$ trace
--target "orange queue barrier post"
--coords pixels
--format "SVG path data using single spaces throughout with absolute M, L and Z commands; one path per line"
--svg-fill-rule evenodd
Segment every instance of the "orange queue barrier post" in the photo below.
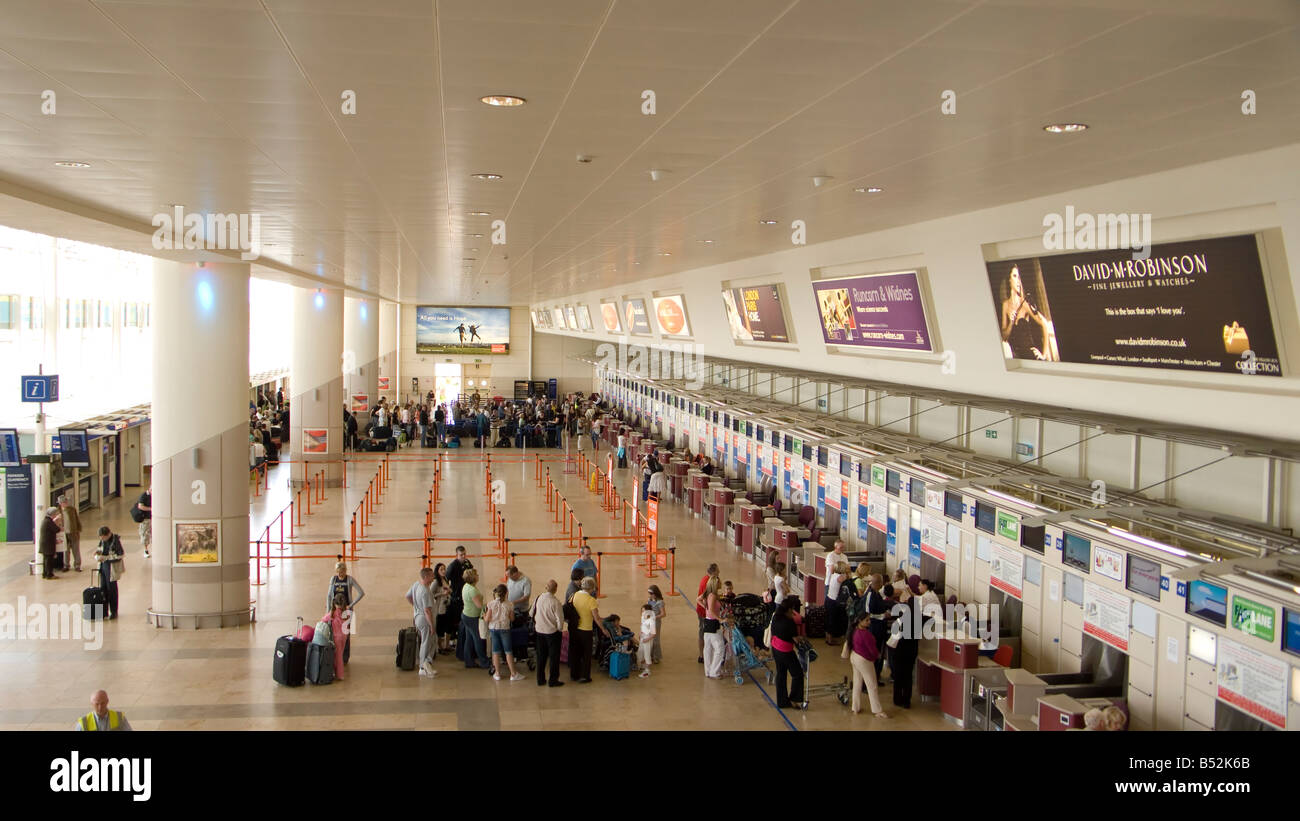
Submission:
M 357 534 L 356 527 L 356 515 L 354 511 L 352 515 L 351 524 L 351 547 L 352 545 L 351 554 L 352 558 L 355 559 L 356 553 Z
M 540 454 L 535 454 L 535 463 L 536 467 L 535 474 L 535 478 L 537 482 L 537 485 L 540 489 L 543 485 L 542 480 L 542 472 Z

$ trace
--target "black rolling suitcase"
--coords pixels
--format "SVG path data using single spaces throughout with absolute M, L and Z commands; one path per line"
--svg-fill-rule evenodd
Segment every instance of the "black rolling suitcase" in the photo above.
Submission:
M 273 679 L 281 685 L 293 687 L 302 686 L 305 682 L 308 643 L 294 635 L 277 638 L 273 663 Z M 302 626 L 301 616 L 298 620 L 299 630 Z
M 107 603 L 105 591 L 98 585 L 83 589 L 83 619 L 93 621 L 101 620 L 106 617 Z M 93 582 L 98 574 L 98 570 L 92 570 L 91 578 Z
M 419 631 L 413 626 L 404 628 L 399 631 L 398 640 L 396 648 L 396 666 L 403 670 L 408 671 L 416 670 L 416 661 L 420 638 Z
M 826 634 L 827 615 L 825 605 L 807 605 L 804 612 L 804 621 L 805 635 L 810 638 L 824 638 Z
M 311 643 L 308 647 L 307 653 L 305 679 L 315 685 L 324 685 L 331 684 L 335 678 L 334 655 L 335 645 L 322 645 Z

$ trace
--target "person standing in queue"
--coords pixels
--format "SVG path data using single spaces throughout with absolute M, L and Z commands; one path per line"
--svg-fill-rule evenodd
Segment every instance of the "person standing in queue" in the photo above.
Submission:
M 56 518 L 58 511 L 57 507 L 51 506 L 46 509 L 39 531 L 38 545 L 42 560 L 42 579 L 55 579 L 55 566 L 57 547 L 57 539 L 60 529 Z
M 914 611 L 919 606 L 919 598 L 914 596 L 901 605 L 902 614 L 892 630 L 901 631 L 892 653 L 890 663 L 893 682 L 893 704 L 904 709 L 910 709 L 913 684 L 913 672 L 919 649 L 919 638 L 913 635 Z
M 478 572 L 471 567 L 463 573 L 464 582 L 461 592 L 463 605 L 457 651 L 460 659 L 464 661 L 466 668 L 481 667 L 485 669 L 490 666 L 485 647 L 485 640 L 480 629 L 480 621 L 486 603 L 484 597 L 476 586 L 478 579 Z
M 79 543 L 82 527 L 76 507 L 71 501 L 67 494 L 62 494 L 59 498 L 59 504 L 65 541 L 66 557 L 64 565 L 65 570 L 83 571 Z
M 327 608 L 332 609 L 337 597 L 342 596 L 344 601 L 344 608 L 345 638 L 342 645 L 341 654 L 341 664 L 347 664 L 350 657 L 350 637 L 352 630 L 352 620 L 355 607 L 365 595 L 364 591 L 354 578 L 347 573 L 347 564 L 340 560 L 335 567 L 335 575 L 331 577 L 327 593 Z
M 598 629 L 608 637 L 610 632 L 602 624 L 597 605 L 595 580 L 591 578 L 584 578 L 579 591 L 573 596 L 572 605 L 578 615 L 577 630 L 570 630 L 570 666 L 571 680 L 582 683 L 590 683 L 595 630 Z
M 777 607 L 771 623 L 771 647 L 775 668 L 777 707 L 782 709 L 789 708 L 806 709 L 808 705 L 804 695 L 804 674 L 795 651 L 795 640 L 799 634 L 802 622 L 800 614 L 801 602 L 797 596 L 790 595 L 785 597 Z
M 117 583 L 123 572 L 124 558 L 124 551 L 119 537 L 106 526 L 99 528 L 99 543 L 93 559 L 99 564 L 99 582 L 104 594 L 107 619 L 116 619 L 118 612 L 118 587 Z
M 531 610 L 537 642 L 537 684 L 558 687 L 564 684 L 559 678 L 560 655 L 564 625 L 563 608 L 556 596 L 558 585 L 555 580 L 550 580 L 547 584 L 545 592 L 538 596 Z
M 448 628 L 451 635 L 456 636 L 457 644 L 457 658 L 462 658 L 463 646 L 459 642 L 459 629 L 464 603 L 461 597 L 464 585 L 464 572 L 474 566 L 466 557 L 466 548 L 462 545 L 458 545 L 455 550 L 455 557 L 448 567 L 446 572 L 451 596 L 448 606 Z

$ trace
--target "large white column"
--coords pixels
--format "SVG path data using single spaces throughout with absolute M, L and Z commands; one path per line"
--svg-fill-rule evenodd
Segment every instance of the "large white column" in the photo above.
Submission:
M 409 388 L 399 385 L 398 323 L 399 303 L 383 301 L 380 306 L 379 338 L 378 342 L 379 366 L 379 375 L 387 378 L 387 388 L 379 391 L 381 397 L 387 397 L 391 403 L 396 402 L 399 396 L 405 395 Z
M 292 482 L 300 483 L 323 467 L 328 485 L 337 485 L 342 483 L 342 448 L 344 396 L 343 371 L 344 295 L 340 289 L 295 289 L 293 322 L 294 336 L 291 377 L 291 413 Z M 324 445 L 323 453 L 306 452 L 309 445 Z M 326 462 L 318 467 L 310 462 Z
M 249 332 L 249 265 L 181 263 L 155 259 L 153 283 L 153 331 L 154 335 L 152 425 L 152 560 L 152 623 L 158 626 L 219 627 L 249 623 L 249 429 L 247 404 Z M 208 561 L 208 548 L 218 544 L 219 554 Z M 179 530 L 184 549 L 179 551 L 176 545 Z
M 352 396 L 365 395 L 368 403 L 373 404 L 378 400 L 377 389 L 379 366 L 379 333 L 380 319 L 377 300 L 357 299 L 349 297 L 344 300 L 343 333 L 343 372 L 345 400 L 351 408 Z M 364 428 L 368 420 L 367 414 L 358 414 L 358 426 Z

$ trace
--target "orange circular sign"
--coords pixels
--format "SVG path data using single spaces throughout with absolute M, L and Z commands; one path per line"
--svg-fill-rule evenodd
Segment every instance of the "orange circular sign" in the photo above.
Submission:
M 674 299 L 663 299 L 657 307 L 657 317 L 661 329 L 665 334 L 674 335 L 682 333 L 685 327 L 686 321 L 682 307 Z

